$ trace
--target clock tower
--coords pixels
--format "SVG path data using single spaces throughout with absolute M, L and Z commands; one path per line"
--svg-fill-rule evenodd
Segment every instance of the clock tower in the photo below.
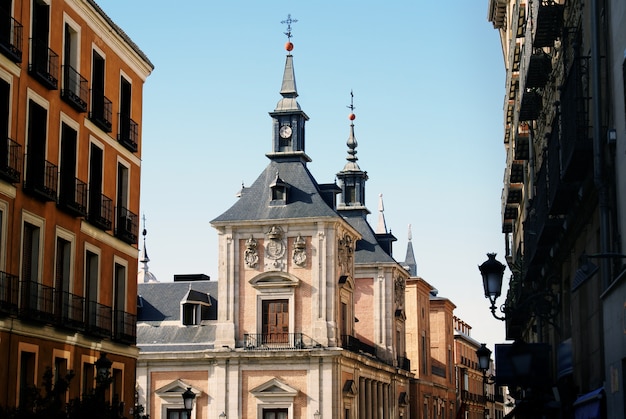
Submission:
M 273 120 L 272 139 L 272 152 L 265 155 L 273 160 L 279 159 L 284 160 L 303 159 L 306 163 L 312 160 L 305 154 L 305 123 L 309 118 L 302 110 L 296 99 L 298 95 L 296 86 L 295 75 L 293 65 L 293 57 L 291 53 L 293 49 L 293 43 L 289 41 L 284 45 L 287 52 L 285 68 L 280 93 L 282 97 L 279 101 L 274 111 L 269 113 Z M 286 33 L 289 39 L 291 38 L 290 24 Z

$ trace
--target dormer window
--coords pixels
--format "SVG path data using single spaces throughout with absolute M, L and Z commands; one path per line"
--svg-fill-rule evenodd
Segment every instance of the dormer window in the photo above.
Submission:
M 181 318 L 182 324 L 187 326 L 194 325 L 199 325 L 204 320 L 210 320 L 210 308 L 212 305 L 210 295 L 206 293 L 194 290 L 190 288 L 186 295 L 181 301 Z
M 277 172 L 275 181 L 270 185 L 271 199 L 270 205 L 274 206 L 279 205 L 287 205 L 287 195 L 289 187 L 286 183 L 282 180 Z

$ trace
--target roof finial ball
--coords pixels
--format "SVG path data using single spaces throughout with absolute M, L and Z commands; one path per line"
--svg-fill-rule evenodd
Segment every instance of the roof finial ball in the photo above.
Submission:
M 299 21 L 296 19 L 292 19 L 290 14 L 288 14 L 288 16 L 286 20 L 281 21 L 281 24 L 287 24 L 287 31 L 283 33 L 288 36 L 288 40 L 285 44 L 285 48 L 288 52 L 292 51 L 294 46 L 291 40 L 292 35 L 291 30 L 291 24 Z

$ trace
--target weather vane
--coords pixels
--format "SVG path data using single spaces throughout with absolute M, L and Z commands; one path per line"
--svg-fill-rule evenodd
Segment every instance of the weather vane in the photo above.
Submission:
M 291 29 L 291 25 L 292 23 L 296 23 L 299 21 L 296 19 L 292 19 L 290 14 L 288 14 L 288 16 L 286 20 L 281 21 L 281 24 L 287 24 L 287 32 L 284 32 L 285 35 L 287 35 L 288 39 L 289 42 L 292 36 Z
M 353 104 L 354 95 L 352 89 L 350 93 L 351 97 L 351 101 L 350 105 L 346 106 L 351 110 L 352 113 L 356 109 L 354 105 Z

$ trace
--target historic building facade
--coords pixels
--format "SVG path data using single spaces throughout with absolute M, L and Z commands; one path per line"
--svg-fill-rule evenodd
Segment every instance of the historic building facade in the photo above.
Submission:
M 532 384 L 518 374 L 516 417 L 546 415 L 557 417 L 620 418 L 625 416 L 626 312 L 626 286 L 624 263 L 626 209 L 624 187 L 626 128 L 624 99 L 626 35 L 623 30 L 626 19 L 626 7 L 623 1 L 610 0 L 573 1 L 489 0 L 488 18 L 500 35 L 506 71 L 504 126 L 506 166 L 502 199 L 502 226 L 507 245 L 506 261 L 513 272 L 503 314 L 506 318 L 507 338 L 530 345 L 525 350 L 546 348 L 534 354 L 549 361 L 545 374 L 530 370 L 530 376 L 541 377 Z
M 410 365 L 405 350 L 405 289 L 408 272 L 390 256 L 393 236 L 385 231 L 375 232 L 366 221 L 365 192 L 366 173 L 358 167 L 353 122 L 350 126 L 347 164 L 337 175 L 338 183 L 318 184 L 306 166 L 311 160 L 305 151 L 305 124 L 309 118 L 298 105 L 291 43 L 288 42 L 280 100 L 271 115 L 273 126 L 268 166 L 251 186 L 243 188 L 235 205 L 211 221 L 219 240 L 218 282 L 175 281 L 171 286 L 179 290 L 172 294 L 155 292 L 163 283 L 140 283 L 138 384 L 139 400 L 152 418 L 175 418 L 183 410 L 182 392 L 188 387 L 196 396 L 192 417 L 214 417 L 285 418 L 323 417 L 332 418 L 379 418 L 408 417 Z M 163 295 L 174 295 L 168 303 Z
M 55 380 L 73 370 L 68 399 L 90 392 L 95 386 L 95 361 L 105 354 L 109 361 L 112 383 L 107 397 L 132 409 L 134 401 L 136 349 L 135 342 L 136 329 L 137 215 L 139 208 L 141 145 L 142 85 L 153 69 L 153 64 L 93 0 L 3 0 L 0 4 L 0 209 L 0 407 L 26 406 L 27 389 L 32 386 L 41 387 L 44 374 L 49 368 Z

